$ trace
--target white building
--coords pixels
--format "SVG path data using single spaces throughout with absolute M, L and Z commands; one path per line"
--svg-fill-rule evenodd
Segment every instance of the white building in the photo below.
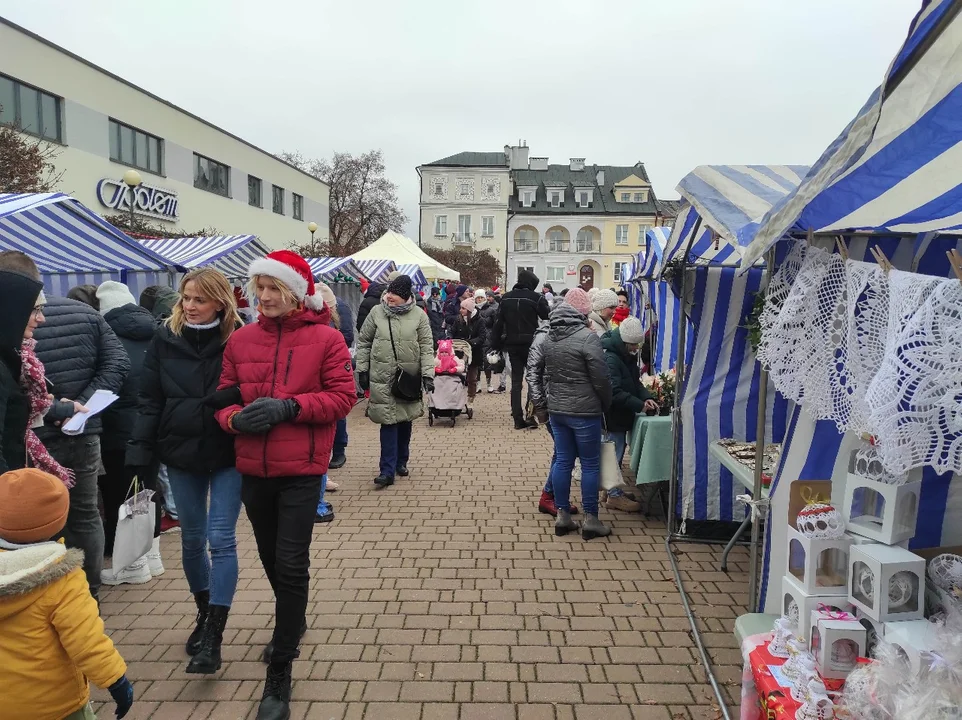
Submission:
M 329 186 L 257 147 L 0 17 L 0 123 L 17 125 L 23 132 L 49 141 L 60 151 L 53 163 L 64 173 L 57 189 L 72 195 L 98 213 L 129 212 L 129 193 L 121 178 L 128 169 L 136 168 L 144 182 L 136 192 L 136 213 L 175 232 L 192 232 L 211 227 L 224 234 L 254 234 L 273 249 L 287 247 L 292 241 L 302 245 L 311 239 L 306 225 L 313 220 L 319 227 L 315 240 L 328 239 Z
M 508 205 L 512 191 L 507 158 L 503 152 L 464 152 L 417 167 L 421 180 L 419 246 L 423 247 L 432 246 L 445 248 L 462 247 L 480 250 L 489 250 L 504 269 L 506 261 L 506 236 Z

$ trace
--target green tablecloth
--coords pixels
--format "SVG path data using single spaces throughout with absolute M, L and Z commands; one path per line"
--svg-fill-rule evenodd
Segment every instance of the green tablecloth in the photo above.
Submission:
M 636 484 L 640 485 L 657 482 L 666 482 L 670 479 L 672 459 L 672 425 L 670 416 L 655 416 L 637 415 L 633 430 L 629 439 L 631 455 L 630 468 L 636 475 Z

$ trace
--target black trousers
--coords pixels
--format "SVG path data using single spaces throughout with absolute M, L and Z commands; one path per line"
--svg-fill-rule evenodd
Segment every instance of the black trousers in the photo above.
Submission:
M 298 655 L 300 632 L 305 620 L 309 591 L 310 547 L 313 535 L 314 520 L 320 496 L 321 476 L 304 476 L 263 478 L 243 475 L 242 499 L 254 533 L 260 559 L 275 595 L 275 627 L 273 637 L 273 661 L 280 663 L 294 660 Z
M 523 421 L 524 417 L 524 406 L 522 403 L 522 385 L 529 353 L 531 347 L 526 346 L 522 347 L 508 349 L 508 356 L 510 360 L 511 368 L 511 409 L 513 418 L 517 422 Z
M 120 448 L 113 450 L 102 450 L 101 459 L 105 473 L 97 478 L 104 509 L 104 556 L 111 558 L 118 519 L 118 510 L 127 498 L 133 476 L 125 466 L 125 449 Z M 147 478 L 141 478 L 145 488 L 157 491 L 157 481 L 158 467 L 155 463 L 149 470 Z M 155 520 L 154 537 L 158 537 L 160 533 L 161 503 L 160 498 L 155 495 Z

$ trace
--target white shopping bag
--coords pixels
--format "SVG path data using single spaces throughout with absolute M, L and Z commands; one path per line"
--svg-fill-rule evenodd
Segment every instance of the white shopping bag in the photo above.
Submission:
M 622 473 L 617 460 L 617 456 L 615 450 L 615 443 L 611 441 L 603 439 L 601 443 L 600 465 L 601 483 L 602 489 L 609 490 L 621 486 L 623 483 Z
M 151 499 L 154 494 L 153 490 L 141 489 L 137 478 L 133 479 L 131 486 L 132 493 L 119 509 L 112 561 L 112 570 L 116 573 L 128 567 L 150 550 L 152 545 L 155 523 L 155 504 Z

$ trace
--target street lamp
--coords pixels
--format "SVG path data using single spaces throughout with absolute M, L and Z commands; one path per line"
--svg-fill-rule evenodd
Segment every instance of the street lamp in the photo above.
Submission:
M 314 257 L 314 235 L 318 228 L 318 224 L 312 221 L 308 225 L 307 227 L 311 234 L 311 256 Z
M 132 234 L 134 230 L 134 222 L 136 198 L 136 188 L 141 184 L 142 180 L 140 174 L 136 170 L 130 169 L 124 173 L 122 180 L 128 188 L 129 192 L 129 206 L 130 210 L 129 223 L 129 230 Z

